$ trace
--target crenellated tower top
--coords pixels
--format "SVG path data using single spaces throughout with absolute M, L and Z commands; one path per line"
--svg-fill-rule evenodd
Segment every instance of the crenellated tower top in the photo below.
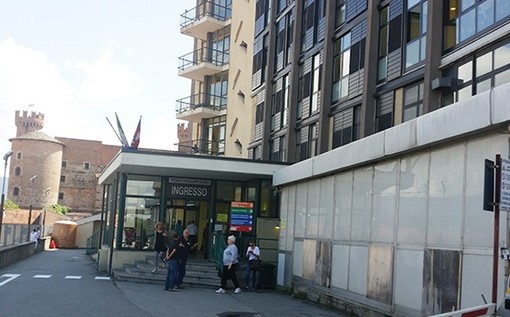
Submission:
M 23 112 L 19 111 L 15 111 L 15 122 L 17 129 L 16 133 L 16 137 L 24 135 L 30 132 L 35 132 L 42 129 L 44 125 L 44 114 L 33 111 L 29 112 L 24 110 Z

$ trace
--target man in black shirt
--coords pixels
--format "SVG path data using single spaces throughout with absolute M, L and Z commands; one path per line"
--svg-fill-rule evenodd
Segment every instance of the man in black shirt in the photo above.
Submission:
M 192 243 L 189 232 L 186 228 L 183 232 L 183 236 L 179 238 L 179 245 L 178 249 L 179 263 L 177 286 L 179 288 L 183 288 L 182 283 L 183 285 L 183 279 L 185 275 L 186 271 L 186 267 L 188 256 L 191 250 L 195 249 L 197 245 Z

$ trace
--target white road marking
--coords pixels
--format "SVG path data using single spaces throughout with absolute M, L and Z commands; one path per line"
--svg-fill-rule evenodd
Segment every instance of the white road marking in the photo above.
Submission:
M 81 276 L 65 276 L 65 279 L 73 279 L 77 280 L 81 279 Z
M 33 278 L 40 279 L 48 279 L 53 275 L 34 275 Z
M 95 280 L 110 280 L 110 277 L 106 277 L 99 276 L 95 277 Z
M 0 286 L 2 286 L 6 284 L 11 281 L 20 276 L 20 274 L 5 274 L 0 277 L 5 277 L 9 278 L 4 281 L 0 283 Z

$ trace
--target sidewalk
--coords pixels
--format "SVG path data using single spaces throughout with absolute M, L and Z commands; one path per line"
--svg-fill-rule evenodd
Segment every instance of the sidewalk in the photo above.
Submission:
M 345 317 L 340 312 L 322 307 L 307 301 L 294 299 L 282 292 L 272 290 L 254 291 L 244 290 L 239 294 L 234 294 L 232 289 L 227 289 L 227 294 L 215 294 L 216 289 L 202 288 L 186 288 L 174 293 L 165 291 L 161 285 L 131 283 L 129 282 L 115 282 L 128 300 L 152 316 L 182 316 L 199 317 L 203 316 L 246 317 L 270 317 L 274 316 L 282 317 L 286 316 Z
M 71 310 L 75 316 L 148 316 L 161 317 L 165 316 L 194 317 L 283 317 L 287 316 L 344 317 L 340 312 L 316 305 L 309 301 L 294 299 L 289 295 L 279 291 L 272 290 L 252 291 L 243 289 L 240 294 L 234 294 L 232 288 L 228 288 L 226 294 L 216 294 L 217 287 L 197 287 L 189 286 L 176 292 L 163 291 L 164 286 L 160 284 L 149 284 L 108 280 L 96 281 L 95 277 L 105 277 L 105 272 L 97 272 L 95 262 L 85 254 L 85 249 L 57 249 L 38 253 L 1 270 L 0 274 L 15 273 L 21 275 L 16 279 L 3 286 L 0 291 L 9 289 L 13 298 L 28 296 L 33 299 L 30 304 L 43 316 L 68 316 Z M 54 295 L 50 290 L 60 290 L 66 299 L 55 306 Z M 48 276 L 48 279 L 35 279 L 34 275 Z M 20 307 L 14 305 L 12 309 L 16 310 Z M 2 311 L 1 316 L 6 315 Z

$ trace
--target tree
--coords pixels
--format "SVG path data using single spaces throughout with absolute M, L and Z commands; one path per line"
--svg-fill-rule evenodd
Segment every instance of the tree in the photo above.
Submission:
M 60 214 L 65 215 L 68 211 L 69 213 L 70 209 L 69 207 L 57 204 L 53 204 L 48 208 Z
M 7 199 L 4 204 L 4 208 L 7 210 L 15 210 L 19 209 L 19 206 L 9 199 Z

